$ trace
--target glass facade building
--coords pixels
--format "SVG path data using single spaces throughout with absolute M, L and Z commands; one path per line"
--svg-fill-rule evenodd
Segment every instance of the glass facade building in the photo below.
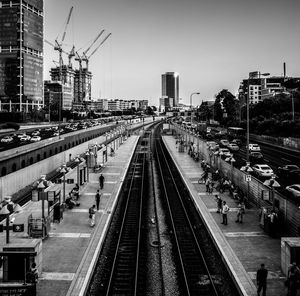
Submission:
M 29 112 L 33 109 L 43 107 L 43 0 L 4 0 L 0 1 L 0 104 L 0 110 Z
M 172 100 L 172 106 L 177 107 L 179 103 L 179 77 L 178 73 L 174 72 L 166 72 L 166 73 L 162 75 L 162 97 L 166 98 L 166 97 Z

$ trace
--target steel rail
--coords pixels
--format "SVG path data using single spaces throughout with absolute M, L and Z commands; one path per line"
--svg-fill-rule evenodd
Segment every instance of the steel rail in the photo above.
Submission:
M 164 190 L 168 207 L 170 214 L 170 218 L 172 226 L 174 230 L 174 234 L 176 245 L 178 249 L 178 253 L 181 264 L 181 268 L 184 276 L 184 280 L 186 287 L 187 291 L 187 295 L 191 295 L 190 292 L 189 282 L 188 282 L 185 265 L 183 261 L 182 252 L 183 252 L 179 242 L 179 238 L 177 234 L 177 228 L 174 221 L 173 215 L 173 211 L 170 204 L 170 197 L 167 189 L 166 182 L 166 177 L 163 173 L 162 166 L 164 166 L 168 171 L 172 181 L 172 185 L 176 192 L 187 222 L 194 240 L 194 242 L 197 248 L 198 253 L 200 256 L 211 285 L 214 295 L 218 295 L 218 293 L 211 275 L 205 258 L 202 251 L 197 238 L 195 234 L 193 226 L 190 220 L 184 205 L 181 195 L 179 191 L 172 172 L 169 165 L 164 151 L 160 139 L 159 143 L 160 153 L 158 150 L 156 145 L 156 155 L 160 155 L 160 157 L 164 159 L 164 164 L 161 163 L 161 159 L 157 158 L 159 166 L 161 176 Z M 173 195 L 172 199 L 176 198 Z
M 138 161 L 139 155 L 137 152 L 134 161 L 134 165 L 133 172 L 131 177 L 129 189 L 128 191 L 126 203 L 119 233 L 115 252 L 113 257 L 114 257 L 110 274 L 108 284 L 106 291 L 106 295 L 110 295 L 113 288 L 113 284 L 114 276 L 117 266 L 117 260 L 123 235 L 125 230 L 126 225 L 126 220 L 129 210 L 129 204 L 133 186 L 135 178 L 135 174 L 140 164 Z M 136 295 L 137 291 L 138 268 L 139 260 L 138 262 L 140 248 L 139 246 L 140 242 L 137 240 L 136 262 L 135 266 L 134 281 L 134 295 Z M 138 233 L 137 237 L 140 238 L 141 213 L 139 213 L 138 229 Z M 142 182 L 144 182 L 145 155 L 143 155 Z M 139 207 L 141 212 L 142 206 L 142 200 Z M 141 198 L 143 193 L 141 189 L 140 196 Z M 143 184 L 142 187 L 143 189 Z

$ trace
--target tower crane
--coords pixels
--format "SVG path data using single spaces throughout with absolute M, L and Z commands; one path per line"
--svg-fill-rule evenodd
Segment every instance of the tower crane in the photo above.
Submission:
M 90 45 L 82 54 L 82 56 L 79 55 L 78 51 L 76 51 L 76 55 L 75 60 L 79 62 L 79 68 L 81 71 L 82 67 L 82 62 L 86 56 L 87 53 L 95 43 L 101 36 L 104 32 L 104 30 L 101 30 L 100 32 L 93 41 Z
M 63 65 L 63 61 L 62 54 L 63 53 L 67 54 L 69 58 L 69 65 L 70 63 L 70 53 L 65 52 L 62 48 L 63 43 L 65 39 L 66 34 L 68 25 L 70 21 L 73 10 L 73 6 L 72 6 L 69 12 L 62 37 L 61 41 L 59 43 L 58 39 L 58 35 L 56 39 L 55 38 L 55 43 L 54 45 L 50 42 L 47 40 L 44 41 L 53 47 L 53 48 L 59 52 L 59 60 L 60 76 L 60 80 L 62 80 L 61 77 L 62 75 L 61 70 Z
M 102 41 L 94 50 L 88 57 L 84 54 L 82 60 L 85 61 L 86 65 L 86 69 L 88 70 L 88 66 L 89 60 L 94 54 L 101 46 L 112 34 L 110 32 Z

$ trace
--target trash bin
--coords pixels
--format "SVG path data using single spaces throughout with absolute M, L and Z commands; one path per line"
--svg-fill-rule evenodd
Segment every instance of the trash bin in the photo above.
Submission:
M 53 218 L 54 222 L 55 222 L 59 223 L 63 218 L 63 205 L 61 205 L 59 203 L 55 204 L 55 205 L 53 209 Z

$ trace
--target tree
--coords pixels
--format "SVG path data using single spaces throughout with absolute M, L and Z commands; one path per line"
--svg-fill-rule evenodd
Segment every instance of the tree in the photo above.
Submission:
M 237 121 L 238 115 L 238 111 L 239 107 L 238 100 L 236 100 L 235 96 L 226 89 L 222 89 L 216 96 L 214 111 L 215 111 L 215 119 L 219 121 L 220 123 L 225 124 L 229 124 L 227 123 L 233 124 Z M 224 117 L 225 112 L 226 113 L 226 117 Z

